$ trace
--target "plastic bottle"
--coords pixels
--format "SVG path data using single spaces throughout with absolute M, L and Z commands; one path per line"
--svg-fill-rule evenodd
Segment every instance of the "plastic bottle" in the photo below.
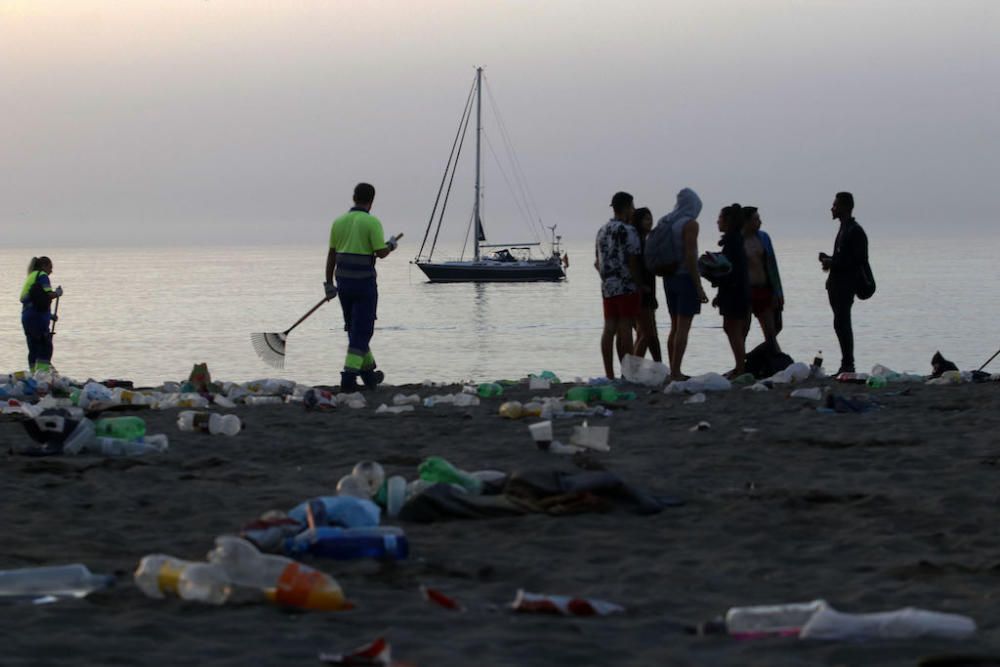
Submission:
M 480 398 L 485 398 L 498 397 L 503 395 L 503 387 L 498 383 L 495 382 L 491 383 L 483 383 L 478 385 L 477 392 Z
M 824 600 L 816 600 L 806 603 L 795 603 L 775 605 L 761 605 L 730 608 L 726 613 L 725 622 L 728 633 L 739 638 L 754 638 L 772 636 L 797 636 L 806 623 L 820 610 L 828 606 Z
M 367 483 L 358 477 L 351 474 L 341 477 L 336 486 L 336 491 L 338 496 L 349 496 L 364 499 L 370 499 L 371 497 Z
M 407 539 L 402 530 L 397 527 L 382 527 L 344 529 L 337 527 L 322 527 L 302 532 L 298 536 L 285 540 L 284 550 L 289 556 L 296 557 L 306 554 L 339 560 L 350 560 L 366 558 L 397 560 L 406 559 L 409 552 Z
M 347 606 L 341 587 L 333 578 L 326 574 L 282 556 L 263 554 L 250 542 L 235 536 L 216 537 L 216 546 L 207 556 L 208 561 L 222 568 L 233 585 L 240 587 L 264 591 L 268 599 L 284 606 L 318 610 L 331 610 L 342 609 Z
M 964 639 L 974 634 L 977 626 L 973 619 L 961 615 L 923 610 L 910 607 L 893 611 L 858 614 L 838 612 L 828 606 L 817 611 L 803 628 L 799 636 L 804 639 L 849 640 L 872 639 L 913 639 L 927 637 L 935 637 L 949 639 Z
M 598 395 L 600 394 L 592 391 L 592 388 L 588 387 L 573 387 L 566 392 L 565 399 L 568 401 L 577 401 L 588 402 Z
M 812 362 L 812 368 L 817 369 L 822 368 L 823 362 L 822 352 L 823 351 L 819 350 L 814 358 Z
M 478 396 L 464 393 L 455 394 L 452 402 L 455 407 L 468 407 L 480 405 L 480 400 Z
M 146 432 L 146 424 L 142 418 L 133 416 L 124 417 L 104 418 L 96 420 L 95 425 L 95 432 L 98 437 L 102 437 L 115 438 L 125 440 L 136 440 L 144 436 Z
M 418 470 L 421 479 L 434 483 L 441 482 L 457 484 L 474 495 L 480 494 L 482 489 L 482 481 L 457 468 L 441 457 L 431 456 L 419 465 Z
M 135 583 L 140 590 L 149 597 L 160 599 L 164 598 L 166 593 L 172 593 L 177 594 L 177 588 L 180 576 L 184 569 L 194 563 L 162 554 L 151 554 L 141 559 L 133 577 Z
M 406 499 L 407 484 L 405 478 L 399 475 L 388 478 L 386 485 L 386 511 L 388 515 L 393 518 L 397 517 Z
M 499 408 L 499 415 L 505 418 L 515 420 L 521 418 L 523 415 L 523 408 L 521 403 L 517 401 L 506 401 Z
M 888 383 L 887 378 L 880 376 L 872 376 L 868 378 L 866 383 L 868 387 L 877 389 L 880 388 L 884 388 Z
M 600 388 L 599 397 L 601 401 L 608 402 L 615 402 L 623 400 L 634 400 L 637 395 L 633 392 L 619 392 L 614 386 L 606 385 Z
M 362 482 L 369 492 L 368 496 L 373 497 L 386 479 L 383 467 L 378 462 L 372 461 L 361 461 L 354 466 L 351 475 L 355 477 Z
M 105 588 L 113 584 L 114 576 L 95 575 L 83 564 L 59 566 L 30 568 L 0 571 L 0 597 L 17 596 L 37 596 L 72 597 L 81 598 L 94 591 Z
M 237 435 L 242 430 L 242 425 L 238 416 L 231 414 L 224 415 L 213 413 L 190 411 L 181 411 L 178 416 L 177 425 L 180 430 L 190 432 L 197 431 L 215 435 L 222 434 L 229 436 Z
M 145 454 L 162 453 L 168 449 L 168 437 L 162 434 L 144 436 L 137 440 L 126 440 L 117 438 L 101 437 L 95 438 L 83 447 L 81 451 L 108 456 L 140 456 Z

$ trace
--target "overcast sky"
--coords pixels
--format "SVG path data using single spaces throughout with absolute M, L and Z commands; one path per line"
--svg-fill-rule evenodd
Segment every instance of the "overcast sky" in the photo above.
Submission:
M 347 208 L 354 183 L 366 179 L 377 186 L 376 209 L 388 233 L 404 231 L 414 244 L 422 236 L 476 65 L 483 65 L 541 217 L 571 240 L 587 240 L 605 219 L 612 192 L 626 188 L 658 215 L 669 209 L 680 186 L 700 191 L 712 221 L 719 206 L 735 201 L 760 206 L 766 225 L 780 235 L 830 233 L 828 208 L 836 189 L 855 191 L 858 217 L 874 236 L 903 233 L 915 225 L 933 234 L 993 231 L 1000 156 L 1000 3 L 996 0 L 606 0 L 193 1 L 0 0 L 0 220 L 6 245 L 325 242 L 330 220 Z M 523 241 L 528 230 L 516 215 L 502 176 L 487 159 L 485 221 L 492 240 Z M 460 237 L 472 205 L 471 185 L 464 175 L 455 185 L 448 238 Z M 499 134 L 487 119 L 487 136 L 499 152 Z

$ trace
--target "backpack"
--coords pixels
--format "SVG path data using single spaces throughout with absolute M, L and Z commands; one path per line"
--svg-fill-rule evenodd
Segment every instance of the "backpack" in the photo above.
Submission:
M 765 341 L 746 354 L 745 370 L 759 379 L 764 379 L 782 371 L 793 363 L 793 359 L 788 355 L 775 349 L 774 346 Z
M 876 290 L 876 282 L 869 262 L 866 257 L 864 264 L 859 267 L 855 282 L 855 294 L 861 300 L 866 300 L 872 297 Z M 867 244 L 867 236 L 866 238 L 866 246 Z
M 645 238 L 644 260 L 647 270 L 658 276 L 669 276 L 674 274 L 680 265 L 680 254 L 675 241 L 673 230 L 673 223 L 663 216 Z

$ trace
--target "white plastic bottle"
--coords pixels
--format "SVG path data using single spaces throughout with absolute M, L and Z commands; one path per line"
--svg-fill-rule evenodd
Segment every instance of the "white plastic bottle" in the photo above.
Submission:
M 130 441 L 116 438 L 104 437 L 95 438 L 83 448 L 86 451 L 107 456 L 139 456 L 154 453 L 161 453 L 168 448 L 168 443 L 165 435 L 151 435 L 135 441 Z
M 817 612 L 828 607 L 824 600 L 818 599 L 810 602 L 773 605 L 761 605 L 730 608 L 726 613 L 725 622 L 728 634 L 743 638 L 750 638 L 770 636 L 797 636 L 801 630 Z
M 239 433 L 242 428 L 241 422 L 238 416 L 231 414 L 224 415 L 197 411 L 181 411 L 178 416 L 177 424 L 180 431 L 192 432 L 196 431 L 214 434 L 222 434 L 233 436 Z
M 134 582 L 147 596 L 160 599 L 164 598 L 166 593 L 173 593 L 186 600 L 195 601 L 218 605 L 225 603 L 230 597 L 232 586 L 223 568 L 214 564 L 188 561 L 161 554 L 156 554 L 143 557 L 134 575 Z
M 949 639 L 963 639 L 975 634 L 976 624 L 973 619 L 961 615 L 931 611 L 909 607 L 893 611 L 859 614 L 843 613 L 827 607 L 818 611 L 802 629 L 800 637 L 806 639 L 846 640 L 875 639 L 912 639 L 930 637 Z
M 39 596 L 48 595 L 58 597 L 74 597 L 81 598 L 94 591 L 107 587 L 114 581 L 114 577 L 92 574 L 85 565 L 79 564 L 60 566 L 42 567 L 0 571 L 0 597 L 13 596 Z
M 351 475 L 355 477 L 364 484 L 369 492 L 369 498 L 374 496 L 382 485 L 385 479 L 385 475 L 383 467 L 377 461 L 361 461 L 354 466 Z

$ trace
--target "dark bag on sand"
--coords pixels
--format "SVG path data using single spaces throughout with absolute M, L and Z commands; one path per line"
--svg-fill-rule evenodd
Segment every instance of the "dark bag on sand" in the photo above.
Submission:
M 653 228 L 646 237 L 643 260 L 648 271 L 658 276 L 669 276 L 674 274 L 679 266 L 680 260 L 680 255 L 676 246 L 673 231 L 673 223 L 667 220 L 665 215 Z
M 747 354 L 745 362 L 745 370 L 759 379 L 767 378 L 783 370 L 792 364 L 793 360 L 789 355 L 779 351 L 772 345 L 765 341 L 756 347 Z

